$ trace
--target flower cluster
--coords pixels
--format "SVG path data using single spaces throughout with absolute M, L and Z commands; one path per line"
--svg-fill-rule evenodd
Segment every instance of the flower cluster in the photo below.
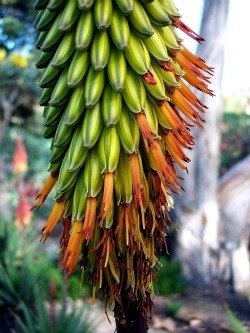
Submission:
M 87 0 L 51 1 L 37 0 L 36 7 L 39 11 L 36 22 L 36 28 L 40 33 L 36 45 L 41 51 L 36 67 L 43 69 L 39 84 L 44 89 L 40 101 L 44 109 L 45 138 L 52 138 L 49 176 L 38 195 L 34 207 L 40 207 L 52 189 L 57 188 L 54 206 L 41 234 L 44 242 L 59 221 L 63 223 L 63 234 L 61 238 L 62 267 L 70 277 L 79 264 L 85 270 L 91 281 L 94 291 L 100 290 L 111 309 L 116 308 L 116 318 L 122 321 L 121 295 L 125 293 L 131 299 L 138 300 L 140 309 L 147 316 L 151 303 L 149 295 L 153 292 L 152 282 L 158 263 L 159 251 L 166 247 L 166 235 L 169 221 L 168 212 L 172 205 L 171 193 L 180 193 L 181 187 L 176 165 L 186 170 L 188 160 L 184 149 L 192 149 L 194 141 L 189 128 L 194 125 L 202 126 L 202 114 L 206 108 L 190 88 L 189 84 L 203 92 L 212 95 L 208 86 L 209 78 L 213 71 L 206 63 L 184 47 L 178 33 L 179 28 L 200 43 L 201 38 L 182 22 L 180 15 L 171 0 L 137 1 L 110 0 L 100 1 Z

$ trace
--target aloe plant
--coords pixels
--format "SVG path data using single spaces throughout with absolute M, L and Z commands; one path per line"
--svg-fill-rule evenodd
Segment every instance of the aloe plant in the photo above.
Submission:
M 205 105 L 188 86 L 189 84 L 206 94 L 214 95 L 208 85 L 213 69 L 182 45 L 182 40 L 178 35 L 178 29 L 200 43 L 204 40 L 184 23 L 172 0 L 94 0 L 36 0 L 34 7 L 38 11 L 35 27 L 39 33 L 36 46 L 41 51 L 36 65 L 42 72 L 38 84 L 43 90 L 39 103 L 44 109 L 44 137 L 52 139 L 48 175 L 34 203 L 34 208 L 40 208 L 54 187 L 56 193 L 53 207 L 42 231 L 42 241 L 46 240 L 58 223 L 63 223 L 64 232 L 61 242 L 62 266 L 70 278 L 79 263 L 85 270 L 93 287 L 93 293 L 100 292 L 107 306 L 114 311 L 118 332 L 124 332 L 124 323 L 129 333 L 146 331 L 150 320 L 154 277 L 159 255 L 157 250 L 165 246 L 169 221 L 167 211 L 173 207 L 171 193 L 181 193 L 181 186 L 176 165 L 186 171 L 189 158 L 185 155 L 184 148 L 192 149 L 194 142 L 190 129 L 191 124 L 202 127 Z M 132 329 L 129 323 L 138 322 L 138 328 Z M 132 318 L 126 313 L 129 303 L 134 303 L 128 311 Z M 141 316 L 138 320 L 133 315 L 137 313 Z
M 237 317 L 231 310 L 227 305 L 225 308 L 227 316 L 230 322 L 232 329 L 234 333 L 247 333 L 247 332 L 240 320 Z
M 37 258 L 37 253 L 34 249 L 38 246 L 35 241 L 31 241 L 29 236 L 29 241 L 25 243 L 25 235 L 22 237 L 18 230 L 16 230 L 11 224 L 6 224 L 2 230 L 0 237 L 0 306 L 9 306 L 11 309 L 19 307 L 20 300 L 28 303 L 33 301 L 33 291 L 36 281 L 36 277 L 35 271 L 39 271 L 39 266 L 36 268 Z
M 35 294 L 36 298 L 35 303 L 35 310 L 28 307 L 25 303 L 21 302 L 21 308 L 24 314 L 22 318 L 15 316 L 18 328 L 19 328 L 19 333 L 65 333 L 63 332 L 72 333 L 90 333 L 95 332 L 95 328 L 97 324 L 96 320 L 92 320 L 89 316 L 89 309 L 85 306 L 79 307 L 75 303 L 69 311 L 65 297 L 59 305 L 58 311 L 52 299 L 48 307 L 46 306 L 45 297 L 37 288 Z
M 13 316 L 18 315 L 22 316 L 23 312 L 22 303 L 26 306 L 33 306 L 35 298 L 35 286 L 38 282 L 42 286 L 47 282 L 48 278 L 45 274 L 48 267 L 48 262 L 47 258 L 38 248 L 38 243 L 31 230 L 30 229 L 26 229 L 21 232 L 12 224 L 1 221 L 0 236 L 0 325 L 5 327 L 7 325 L 9 330 L 13 328 Z M 4 333 L 8 332 L 7 327 Z

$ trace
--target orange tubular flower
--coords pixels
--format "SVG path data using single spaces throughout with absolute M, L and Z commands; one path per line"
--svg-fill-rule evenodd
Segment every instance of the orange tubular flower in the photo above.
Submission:
M 164 154 L 158 142 L 156 140 L 155 143 L 155 148 L 149 151 L 149 156 L 151 157 L 153 165 L 160 178 L 164 185 L 165 184 L 172 189 L 171 190 L 178 193 L 180 189 L 179 183 L 178 183 L 177 179 L 177 175 L 172 165 L 169 164 L 165 158 Z
M 68 218 L 64 218 L 62 221 L 63 226 L 63 230 L 60 241 L 60 248 L 62 252 L 62 261 L 69 242 L 71 227 L 71 220 Z
M 102 203 L 101 214 L 101 225 L 108 214 L 112 203 L 113 197 L 113 191 L 114 177 L 113 173 L 109 172 L 106 172 L 104 176 L 104 187 Z
M 50 174 L 44 184 L 36 198 L 36 200 L 33 206 L 33 208 L 38 208 L 42 205 L 49 194 L 55 185 L 57 181 L 57 177 L 58 178 L 54 173 L 50 173 Z
M 73 223 L 72 230 L 65 253 L 63 258 L 62 265 L 66 272 L 67 272 L 68 276 L 71 276 L 75 269 L 78 261 L 81 250 L 82 245 L 83 229 L 83 225 L 82 221 L 74 220 Z
M 204 112 L 204 108 L 207 109 L 207 108 L 195 95 L 188 87 L 186 83 L 182 80 L 180 80 L 180 89 L 179 89 L 182 95 L 193 105 L 198 109 L 200 110 L 198 111 Z
M 203 79 L 207 80 L 206 79 L 206 77 L 201 71 L 201 70 L 191 63 L 185 58 L 181 52 L 178 52 L 176 55 L 175 59 L 182 67 L 185 71 L 190 71 L 192 72 Z
M 141 203 L 142 199 L 142 186 L 141 181 L 140 168 L 138 156 L 136 153 L 134 153 L 129 156 L 130 169 L 131 171 L 133 187 L 135 204 L 138 205 Z
M 45 241 L 49 235 L 53 230 L 55 226 L 60 220 L 62 218 L 65 207 L 64 203 L 62 202 L 55 202 L 54 206 L 46 223 L 42 231 L 42 236 L 41 241 Z
M 176 133 L 180 133 L 180 134 L 184 133 L 188 133 L 187 125 L 185 123 L 179 115 L 179 114 L 175 112 L 168 102 L 164 102 L 162 106 L 161 105 L 160 110 L 163 116 L 170 125 L 173 130 L 175 130 Z
M 199 57 L 198 57 L 192 53 L 187 49 L 183 46 L 182 46 L 183 48 L 182 53 L 185 58 L 191 63 L 198 68 L 206 72 L 211 75 L 213 74 L 214 69 L 206 64 L 204 60 L 203 60 Z
M 134 200 L 135 206 L 139 206 L 141 211 L 142 225 L 143 229 L 145 229 L 145 220 L 143 204 L 142 195 L 142 189 L 141 174 L 140 165 L 139 161 L 138 154 L 134 153 L 130 155 L 129 160 L 130 167 L 132 179 L 134 198 Z
M 154 147 L 155 143 L 155 140 L 154 140 L 156 136 L 152 131 L 152 130 L 147 120 L 146 116 L 144 112 L 141 112 L 137 114 L 137 119 L 138 123 L 142 136 L 145 146 L 147 150 L 150 148 Z
M 178 138 L 174 136 L 175 135 L 171 132 L 168 133 L 163 135 L 163 138 L 166 145 L 167 149 L 172 157 L 173 157 L 173 160 L 177 162 L 177 163 L 182 169 L 187 170 L 187 168 L 186 163 L 190 161 L 190 159 L 186 157 L 186 156 L 181 149 L 179 143 Z
M 170 95 L 171 97 L 172 102 L 179 108 L 182 113 L 194 123 L 200 126 L 200 120 L 201 120 L 199 115 L 192 107 L 189 103 L 177 89 L 176 89 L 174 93 Z
M 83 230 L 83 239 L 89 240 L 92 236 L 94 231 L 96 218 L 97 200 L 95 197 L 88 197 L 87 200 L 87 204 L 86 213 L 84 221 Z
M 191 72 L 185 72 L 184 76 L 183 76 L 186 81 L 191 85 L 193 86 L 199 90 L 212 96 L 213 96 L 213 94 L 211 90 L 210 90 L 205 82 L 195 74 Z

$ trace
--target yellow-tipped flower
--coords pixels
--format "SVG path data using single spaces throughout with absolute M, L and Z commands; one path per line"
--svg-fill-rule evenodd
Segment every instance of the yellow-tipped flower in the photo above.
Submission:
M 39 11 L 36 25 L 39 35 L 36 47 L 42 51 L 36 65 L 43 70 L 39 84 L 44 90 L 40 102 L 44 107 L 45 124 L 45 138 L 52 138 L 51 156 L 49 170 L 51 174 L 38 195 L 35 206 L 40 207 L 54 185 L 56 190 L 56 202 L 41 235 L 44 241 L 58 222 L 62 221 L 64 228 L 61 240 L 62 266 L 70 277 L 80 261 L 89 277 L 94 289 L 99 288 L 108 305 L 115 310 L 116 320 L 123 321 L 122 295 L 138 301 L 138 306 L 148 319 L 150 309 L 153 277 L 158 259 L 158 250 L 164 246 L 168 223 L 166 211 L 172 208 L 171 193 L 179 193 L 181 189 L 176 169 L 177 165 L 186 170 L 188 160 L 183 149 L 191 149 L 194 141 L 189 128 L 194 124 L 201 127 L 202 113 L 206 108 L 188 86 L 190 84 L 202 92 L 213 95 L 208 86 L 209 77 L 214 72 L 204 61 L 186 49 L 175 32 L 180 29 L 199 42 L 204 40 L 183 23 L 179 13 L 171 0 L 138 1 L 110 0 L 101 1 L 85 0 L 52 1 L 37 0 L 35 6 Z
M 34 204 L 33 208 L 39 208 L 43 203 L 53 188 L 54 186 L 57 181 L 57 177 L 53 172 L 51 173 L 50 173 L 48 177 L 43 186 L 39 192 L 36 198 L 36 200 Z
M 58 222 L 59 222 L 63 215 L 63 212 L 65 208 L 65 204 L 62 202 L 55 202 L 54 206 L 46 223 L 42 231 L 42 236 L 41 240 L 44 241 L 46 240 L 49 235 L 53 230 Z

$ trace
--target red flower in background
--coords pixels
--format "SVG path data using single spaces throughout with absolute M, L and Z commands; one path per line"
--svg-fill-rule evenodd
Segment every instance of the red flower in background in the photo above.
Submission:
M 14 174 L 18 176 L 24 175 L 28 168 L 28 157 L 26 149 L 22 137 L 17 137 L 15 146 L 15 150 L 13 156 L 13 162 L 12 160 L 13 170 Z
M 15 220 L 16 225 L 18 229 L 23 229 L 30 223 L 32 215 L 31 208 L 32 207 L 29 201 L 29 197 L 25 187 L 19 191 L 19 200 L 18 205 L 16 209 Z

